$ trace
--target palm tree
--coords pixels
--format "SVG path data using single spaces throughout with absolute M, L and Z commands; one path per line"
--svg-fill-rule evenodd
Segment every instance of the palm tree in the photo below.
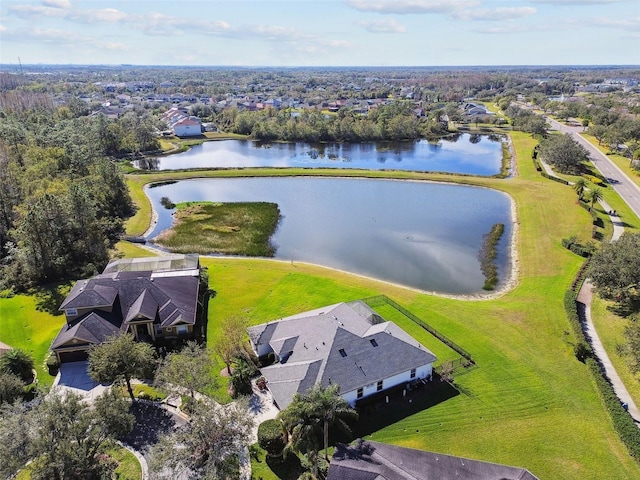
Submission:
M 292 403 L 280 413 L 280 417 L 289 435 L 289 442 L 294 450 L 304 452 L 313 452 L 317 453 L 320 447 L 324 446 L 326 460 L 328 461 L 328 449 L 329 427 L 336 427 L 346 432 L 350 432 L 349 423 L 357 419 L 358 415 L 339 394 L 339 385 L 332 385 L 326 388 L 317 384 L 304 395 L 296 394 Z
M 591 204 L 590 209 L 590 211 L 593 210 L 595 203 L 598 202 L 603 199 L 603 196 L 602 191 L 600 188 L 596 188 L 590 191 L 589 198 Z
M 587 183 L 585 179 L 584 178 L 580 178 L 574 183 L 573 188 L 576 193 L 580 202 L 581 200 L 582 202 L 585 191 L 587 188 Z

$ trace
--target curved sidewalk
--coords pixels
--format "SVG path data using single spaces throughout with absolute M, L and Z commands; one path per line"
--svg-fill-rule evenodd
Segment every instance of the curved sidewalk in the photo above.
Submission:
M 593 287 L 590 279 L 586 279 L 582 286 L 577 298 L 578 306 L 578 312 L 586 336 L 588 341 L 591 345 L 595 355 L 603 367 L 606 375 L 609 379 L 617 396 L 621 402 L 628 404 L 628 412 L 635 422 L 640 428 L 640 411 L 616 371 L 598 335 L 591 317 L 591 305 L 593 293 Z M 617 241 L 624 232 L 624 228 L 623 223 L 618 215 L 610 214 L 610 218 L 613 225 L 613 232 L 611 242 Z M 611 207 L 604 201 L 600 201 L 601 204 L 605 211 L 612 212 Z
M 577 299 L 579 306 L 582 304 L 582 308 L 577 308 L 582 321 L 584 330 L 588 340 L 592 347 L 595 355 L 604 368 L 606 375 L 611 383 L 616 394 L 622 403 L 628 404 L 628 412 L 634 420 L 636 424 L 640 424 L 640 412 L 624 384 L 618 375 L 598 335 L 592 320 L 590 309 L 592 297 L 592 284 L 588 278 L 583 284 Z

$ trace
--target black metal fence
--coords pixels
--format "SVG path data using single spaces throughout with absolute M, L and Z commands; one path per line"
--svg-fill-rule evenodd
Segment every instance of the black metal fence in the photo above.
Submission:
M 385 295 L 379 295 L 362 299 L 363 302 L 373 308 L 376 306 L 385 304 L 390 306 L 409 319 L 427 331 L 435 337 L 460 355 L 463 358 L 452 361 L 455 362 L 459 362 L 459 365 L 471 365 L 475 365 L 475 362 L 472 357 L 471 354 L 431 326 L 402 306 Z

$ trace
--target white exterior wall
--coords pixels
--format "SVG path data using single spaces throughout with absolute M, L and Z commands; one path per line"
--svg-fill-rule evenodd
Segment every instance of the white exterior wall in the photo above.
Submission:
M 201 135 L 201 125 L 174 125 L 174 132 L 176 136 L 196 136 Z
M 383 391 L 395 386 L 420 378 L 426 378 L 432 375 L 432 363 L 427 364 L 416 368 L 416 376 L 412 379 L 410 370 L 393 376 L 383 380 Z M 361 399 L 377 393 L 377 381 L 364 387 Z M 355 406 L 357 399 L 357 390 L 354 390 L 341 395 L 352 407 Z

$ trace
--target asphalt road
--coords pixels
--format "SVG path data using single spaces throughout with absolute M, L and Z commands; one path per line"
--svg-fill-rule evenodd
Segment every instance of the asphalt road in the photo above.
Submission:
M 636 216 L 640 217 L 640 188 L 604 154 L 579 134 L 584 128 L 568 126 L 547 117 L 547 121 L 555 130 L 572 135 L 575 140 L 587 150 L 595 167 L 604 177 L 608 179 L 612 187 L 629 206 Z

